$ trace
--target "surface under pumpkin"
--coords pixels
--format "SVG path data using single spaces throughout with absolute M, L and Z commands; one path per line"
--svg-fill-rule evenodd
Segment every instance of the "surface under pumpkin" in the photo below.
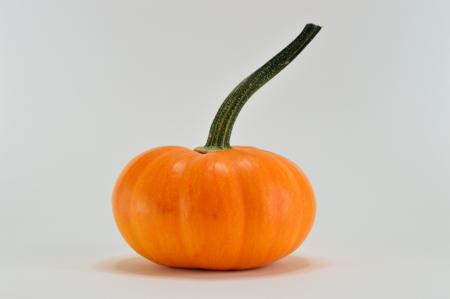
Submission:
M 240 110 L 251 95 L 292 61 L 320 30 L 319 26 L 308 24 L 297 38 L 268 62 L 240 83 L 229 95 L 220 108 L 213 122 L 206 145 L 193 150 L 176 146 L 159 147 L 148 151 L 133 159 L 122 172 L 116 184 L 113 194 L 113 212 L 120 232 L 134 250 L 153 262 L 174 267 L 212 269 L 220 270 L 253 268 L 268 264 L 288 254 L 297 248 L 306 237 L 312 226 L 315 214 L 315 202 L 312 189 L 306 177 L 294 163 L 279 155 L 252 147 L 229 145 L 232 127 Z

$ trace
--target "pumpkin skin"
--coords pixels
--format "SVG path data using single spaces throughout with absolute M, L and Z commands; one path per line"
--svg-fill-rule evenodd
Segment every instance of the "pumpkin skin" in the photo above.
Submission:
M 236 146 L 231 149 L 204 154 L 187 148 L 175 146 L 166 146 L 153 149 L 140 155 L 130 162 L 120 175 L 113 192 L 113 211 L 118 228 L 125 239 L 136 252 L 155 263 L 174 267 L 211 269 L 220 270 L 253 268 L 268 264 L 287 255 L 298 247 L 306 237 L 312 226 L 316 208 L 312 188 L 305 175 L 294 163 L 279 155 L 252 147 Z

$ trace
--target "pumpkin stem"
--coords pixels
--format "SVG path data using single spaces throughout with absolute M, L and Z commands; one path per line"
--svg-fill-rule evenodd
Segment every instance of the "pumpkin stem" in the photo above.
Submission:
M 214 119 L 209 132 L 208 139 L 205 146 L 196 148 L 196 152 L 205 153 L 230 149 L 230 139 L 233 126 L 238 115 L 242 108 L 248 100 L 257 90 L 274 77 L 292 61 L 296 58 L 299 53 L 304 49 L 315 36 L 320 31 L 321 27 L 313 24 L 307 24 L 302 31 L 299 36 L 265 64 L 238 84 L 231 92 L 224 101 L 218 111 Z

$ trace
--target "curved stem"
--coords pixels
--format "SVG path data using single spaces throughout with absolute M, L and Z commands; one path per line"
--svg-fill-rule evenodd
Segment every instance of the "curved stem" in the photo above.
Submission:
M 307 24 L 298 37 L 265 64 L 238 84 L 227 97 L 222 104 L 214 119 L 210 129 L 206 145 L 195 149 L 197 151 L 203 153 L 230 149 L 230 140 L 232 129 L 238 115 L 242 108 L 248 100 L 257 90 L 274 77 L 292 61 L 297 57 L 300 52 L 304 49 L 315 36 L 320 31 L 321 27 L 313 24 Z

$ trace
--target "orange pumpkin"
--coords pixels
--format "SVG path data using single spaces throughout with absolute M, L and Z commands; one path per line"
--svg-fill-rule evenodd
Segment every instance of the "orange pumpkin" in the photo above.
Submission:
M 292 61 L 320 30 L 319 26 L 308 24 L 296 39 L 268 62 L 238 85 L 225 100 L 214 119 L 206 145 L 192 150 L 183 147 L 169 146 L 155 148 L 140 155 L 130 162 L 119 177 L 113 193 L 113 212 L 120 232 L 133 249 L 146 258 L 157 263 L 174 267 L 216 269 L 248 269 L 268 264 L 288 254 L 297 248 L 306 237 L 313 223 L 315 212 L 315 203 L 312 189 L 306 177 L 294 163 L 276 154 L 251 147 L 229 145 L 232 127 L 240 110 L 251 95 Z

